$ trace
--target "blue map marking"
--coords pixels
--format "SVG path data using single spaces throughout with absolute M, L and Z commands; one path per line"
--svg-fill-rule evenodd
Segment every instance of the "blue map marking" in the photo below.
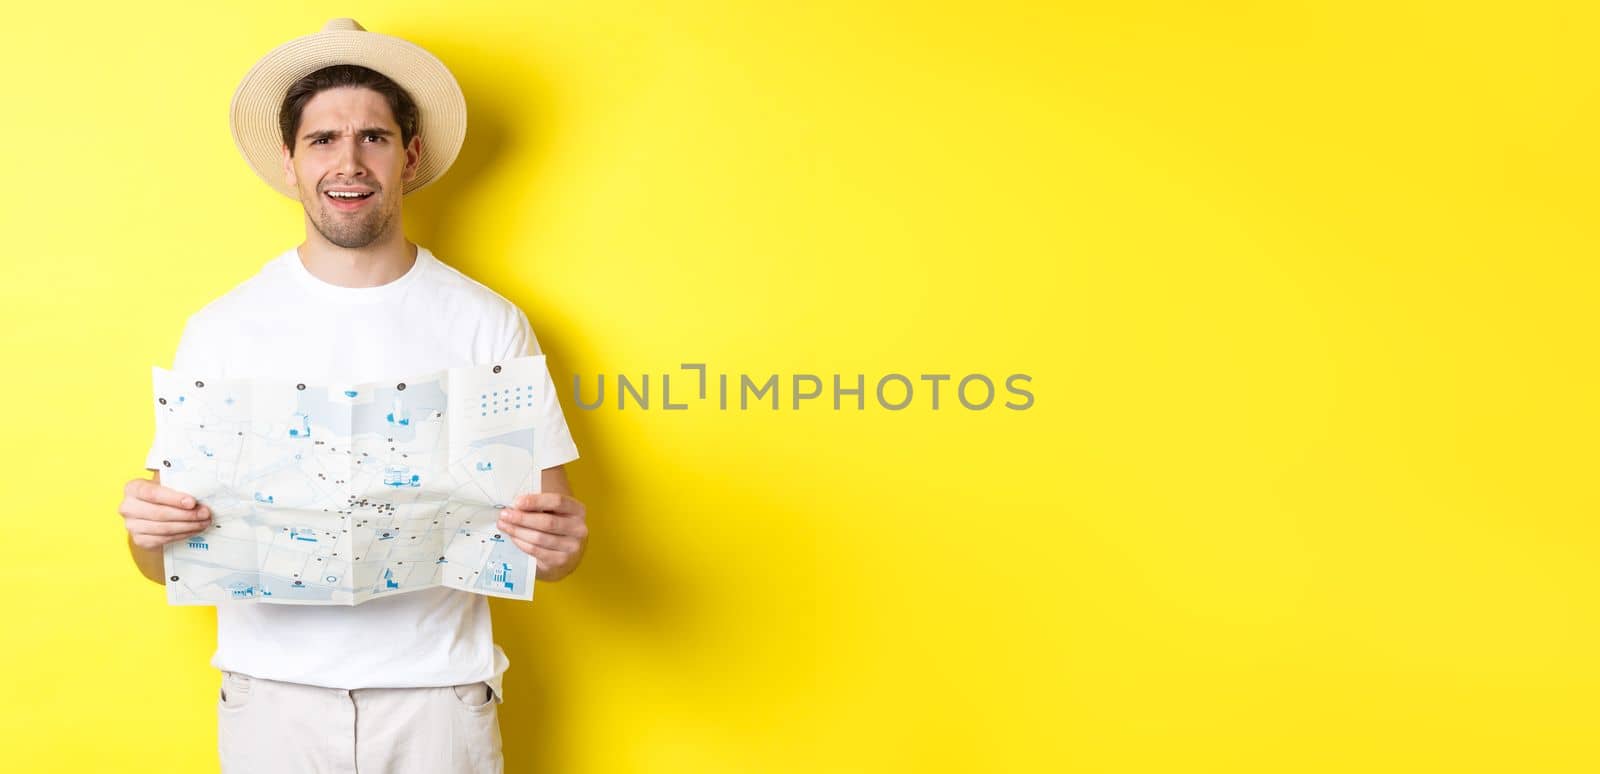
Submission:
M 386 466 L 384 473 L 384 485 L 390 487 L 420 487 L 420 474 L 411 474 L 409 466 Z
M 492 570 L 490 574 L 490 582 L 500 584 L 504 589 L 511 590 L 514 586 L 514 582 L 510 565 L 506 563 L 501 563 L 499 568 Z

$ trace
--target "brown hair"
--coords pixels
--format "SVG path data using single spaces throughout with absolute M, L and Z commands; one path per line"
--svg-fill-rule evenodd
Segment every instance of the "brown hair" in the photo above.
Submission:
M 402 145 L 408 145 L 418 128 L 418 110 L 415 103 L 407 92 L 390 78 L 374 70 L 357 65 L 342 64 L 322 68 L 302 78 L 289 87 L 279 111 L 279 124 L 283 142 L 293 157 L 295 146 L 294 137 L 298 130 L 305 104 L 317 94 L 328 89 L 342 87 L 360 87 L 370 89 L 385 97 L 401 132 Z

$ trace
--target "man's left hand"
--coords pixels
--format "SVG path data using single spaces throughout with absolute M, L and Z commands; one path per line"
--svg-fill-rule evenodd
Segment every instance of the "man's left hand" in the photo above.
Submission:
M 536 559 L 538 580 L 558 581 L 575 570 L 586 547 L 588 530 L 585 519 L 585 506 L 572 496 L 555 492 L 545 492 L 519 495 L 510 508 L 501 510 L 497 526 L 520 549 Z

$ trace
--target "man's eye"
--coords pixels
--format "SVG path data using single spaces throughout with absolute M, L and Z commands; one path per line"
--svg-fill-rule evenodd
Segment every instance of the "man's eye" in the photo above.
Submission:
M 323 143 L 327 141 L 327 138 L 316 138 L 311 141 L 312 145 Z
M 381 135 L 373 134 L 369 134 L 365 136 L 369 138 L 374 138 L 380 141 L 383 139 Z

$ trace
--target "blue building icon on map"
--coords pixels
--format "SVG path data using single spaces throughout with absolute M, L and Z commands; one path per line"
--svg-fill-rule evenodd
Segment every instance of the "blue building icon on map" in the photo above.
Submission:
M 410 425 L 410 413 L 398 398 L 393 401 L 392 410 L 386 416 L 387 423 L 403 427 Z
M 394 487 L 420 487 L 420 476 L 416 474 L 411 474 L 409 466 L 397 465 L 385 466 L 383 483 L 387 486 Z
M 509 564 L 502 562 L 498 569 L 491 570 L 490 579 L 492 583 L 503 585 L 506 590 L 514 590 L 514 582 L 511 577 L 511 568 Z

